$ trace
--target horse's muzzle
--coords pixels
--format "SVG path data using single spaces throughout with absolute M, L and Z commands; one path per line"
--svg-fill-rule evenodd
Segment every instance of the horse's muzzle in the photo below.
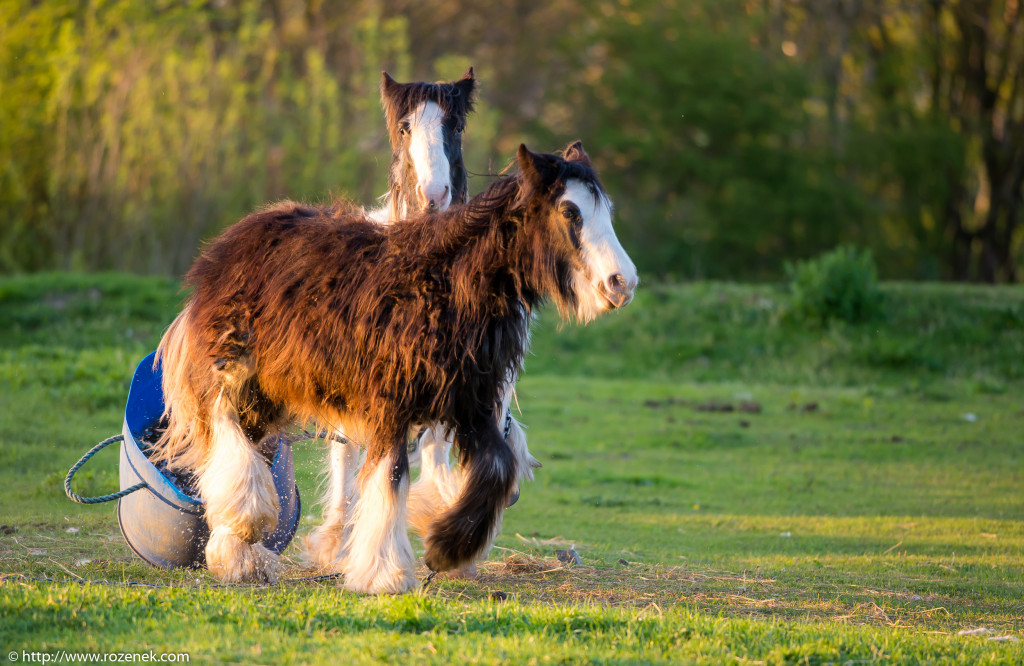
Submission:
M 617 309 L 623 307 L 631 302 L 634 292 L 636 284 L 636 280 L 627 280 L 620 272 L 609 276 L 603 281 L 598 286 L 601 293 L 612 309 Z

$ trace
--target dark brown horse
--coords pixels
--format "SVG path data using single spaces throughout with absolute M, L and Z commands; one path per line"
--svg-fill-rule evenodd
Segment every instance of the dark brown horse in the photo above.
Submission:
M 423 83 L 400 83 L 383 73 L 380 93 L 392 150 L 388 192 L 381 207 L 368 213 L 370 218 L 382 224 L 389 224 L 415 212 L 441 212 L 452 203 L 465 203 L 467 193 L 467 175 L 462 156 L 462 138 L 468 114 L 472 111 L 476 87 L 474 73 L 471 67 L 462 78 L 451 82 Z M 342 571 L 347 553 L 344 546 L 357 494 L 355 475 L 359 469 L 360 443 L 339 430 L 331 438 L 326 484 L 322 500 L 323 522 L 303 540 L 303 556 L 320 571 Z M 458 474 L 449 464 L 450 441 L 435 428 L 429 428 L 420 439 L 420 447 L 413 459 L 424 460 L 419 478 L 410 490 L 409 509 L 414 526 L 421 529 L 458 494 Z M 532 479 L 532 465 L 538 464 L 529 454 L 523 429 L 506 409 L 499 418 L 508 423 L 509 440 L 522 462 L 523 478 Z
M 412 551 L 405 527 L 408 486 L 407 433 L 420 424 L 439 423 L 452 431 L 466 476 L 457 501 L 430 524 L 425 537 L 427 567 L 445 571 L 472 561 L 490 542 L 518 478 L 518 460 L 495 421 L 503 389 L 520 368 L 527 341 L 522 323 L 528 312 L 548 298 L 562 315 L 584 322 L 631 301 L 637 273 L 611 229 L 611 204 L 578 141 L 561 156 L 518 151 L 520 174 L 499 179 L 466 205 L 383 228 L 349 207 L 322 209 L 283 203 L 250 216 L 225 231 L 196 261 L 187 278 L 193 295 L 160 344 L 168 424 L 156 455 L 196 471 L 212 534 L 205 554 L 210 569 L 223 580 L 273 580 L 277 561 L 256 542 L 277 518 L 276 500 L 265 456 L 283 427 L 297 420 L 339 425 L 367 445 L 344 568 L 347 588 L 364 592 L 403 592 L 414 586 Z

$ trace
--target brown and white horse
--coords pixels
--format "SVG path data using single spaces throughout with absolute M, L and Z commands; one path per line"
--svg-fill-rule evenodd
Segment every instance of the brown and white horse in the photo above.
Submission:
M 474 73 L 471 67 L 461 79 L 449 82 L 427 83 L 423 82 L 399 83 L 386 73 L 382 74 L 381 99 L 392 150 L 387 192 L 382 206 L 369 214 L 380 223 L 391 223 L 414 213 L 443 211 L 452 203 L 465 203 L 467 196 L 467 174 L 462 157 L 462 136 L 468 115 L 473 109 L 476 86 Z
M 638 276 L 611 228 L 612 206 L 578 141 L 561 157 L 518 149 L 519 175 L 502 177 L 468 203 L 436 215 L 413 215 L 401 224 L 381 226 L 351 207 L 316 208 L 285 202 L 256 213 L 229 228 L 205 250 L 187 275 L 193 293 L 160 344 L 168 425 L 153 455 L 196 472 L 211 534 L 205 553 L 209 569 L 224 581 L 268 581 L 276 578 L 277 559 L 257 542 L 277 520 L 277 505 L 267 460 L 283 428 L 297 421 L 338 424 L 367 445 L 346 545 L 345 584 L 351 590 L 371 593 L 408 591 L 415 583 L 413 554 L 406 529 L 409 474 L 406 439 L 410 429 L 435 422 L 452 431 L 465 475 L 457 500 L 429 524 L 424 537 L 427 567 L 439 572 L 471 563 L 490 543 L 520 475 L 519 460 L 495 419 L 505 388 L 520 368 L 527 341 L 522 324 L 528 312 L 548 298 L 563 317 L 585 322 L 630 302 Z
M 471 67 L 462 78 L 451 82 L 425 83 L 398 83 L 385 72 L 382 76 L 381 99 L 392 149 L 388 192 L 381 207 L 367 213 L 370 218 L 382 224 L 394 223 L 412 213 L 444 211 L 452 203 L 465 203 L 467 195 L 467 174 L 462 155 L 462 136 L 467 117 L 473 108 L 476 86 L 474 73 Z M 342 571 L 346 554 L 344 536 L 357 493 L 355 476 L 360 466 L 360 442 L 340 430 L 331 438 L 326 488 L 322 498 L 323 521 L 303 541 L 303 557 L 321 571 Z M 438 428 L 426 428 L 420 437 L 412 462 L 423 461 L 419 478 L 412 486 L 409 501 L 411 523 L 422 534 L 431 519 L 450 504 L 458 494 L 459 474 L 450 467 L 451 440 Z M 513 418 L 507 404 L 513 397 L 510 384 L 504 407 L 498 417 L 522 463 L 520 467 L 522 479 L 533 480 L 532 468 L 539 465 L 529 454 L 522 425 Z

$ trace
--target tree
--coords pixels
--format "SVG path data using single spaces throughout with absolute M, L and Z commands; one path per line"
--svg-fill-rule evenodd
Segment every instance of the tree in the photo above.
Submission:
M 587 55 L 587 68 L 564 88 L 549 92 L 550 101 L 542 114 L 550 131 L 563 140 L 575 134 L 586 136 L 607 183 L 619 195 L 620 233 L 646 271 L 665 275 L 730 278 L 770 277 L 781 272 L 781 257 L 813 255 L 846 239 L 860 210 L 857 192 L 847 186 L 826 145 L 819 141 L 805 102 L 810 93 L 807 69 L 780 53 L 766 54 L 755 40 L 761 15 L 741 2 L 696 2 L 683 6 L 650 1 L 599 4 L 593 16 L 595 31 L 582 37 L 578 49 Z
M 826 63 L 818 77 L 827 98 L 833 140 L 845 132 L 848 140 L 836 144 L 867 194 L 874 198 L 896 247 L 902 252 L 913 251 L 920 260 L 944 254 L 945 275 L 958 280 L 1015 281 L 1020 277 L 1022 254 L 1022 182 L 1024 178 L 1024 37 L 1021 33 L 1022 8 L 1018 0 L 929 0 L 925 4 L 903 0 L 779 0 L 769 5 L 785 38 L 798 41 L 807 61 L 817 58 Z
M 954 239 L 952 265 L 954 279 L 964 280 L 974 275 L 986 282 L 1016 281 L 1020 271 L 1021 220 L 1024 198 L 1024 39 L 1021 35 L 1022 9 L 1017 1 L 977 0 L 931 0 L 926 16 L 933 45 L 932 108 L 946 114 L 968 141 L 978 159 L 969 173 L 974 183 L 959 182 L 946 206 L 946 224 Z

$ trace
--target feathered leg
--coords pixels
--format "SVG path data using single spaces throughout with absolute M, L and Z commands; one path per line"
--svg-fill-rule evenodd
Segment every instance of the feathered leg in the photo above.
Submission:
M 277 582 L 278 557 L 259 543 L 264 533 L 273 531 L 278 521 L 279 503 L 268 465 L 246 437 L 240 426 L 238 414 L 222 394 L 216 401 L 211 416 L 211 441 L 208 455 L 198 474 L 198 487 L 206 505 L 206 519 L 210 529 L 210 538 L 206 547 L 207 566 L 216 577 L 225 582 Z
M 339 572 L 343 571 L 346 552 L 343 547 L 348 533 L 351 529 L 352 517 L 355 501 L 358 496 L 356 478 L 360 465 L 360 447 L 339 431 L 330 443 L 328 488 L 323 498 L 323 523 L 303 540 L 303 557 L 310 564 L 324 571 Z
M 498 416 L 498 424 L 503 433 L 507 432 L 506 441 L 516 457 L 518 474 L 516 493 L 518 494 L 523 481 L 534 481 L 533 469 L 541 467 L 541 463 L 530 454 L 524 428 L 520 422 L 512 416 L 511 405 L 515 391 L 514 383 L 510 383 L 503 386 L 501 411 Z
M 451 441 L 439 425 L 426 430 L 420 440 L 421 471 L 419 479 L 410 487 L 409 508 L 409 521 L 414 530 L 423 535 L 434 518 L 451 506 L 459 494 L 463 478 L 461 471 L 450 466 Z M 502 403 L 497 419 L 498 429 L 506 436 L 506 440 L 516 458 L 519 475 L 514 496 L 518 496 L 519 486 L 523 480 L 534 480 L 533 469 L 542 465 L 530 454 L 523 426 L 511 414 L 510 408 L 515 386 L 510 384 L 505 386 Z
M 519 476 L 517 468 L 518 460 L 492 418 L 470 422 L 468 429 L 456 431 L 456 439 L 464 465 L 464 480 L 457 500 L 431 523 L 423 539 L 426 547 L 425 562 L 432 571 L 446 571 L 466 566 L 486 555 L 500 527 L 502 515 L 512 496 Z
M 370 454 L 360 473 L 360 490 L 351 521 L 352 526 L 343 546 L 347 554 L 344 564 L 345 586 L 349 590 L 366 593 L 403 593 L 417 585 L 414 573 L 415 559 L 406 527 L 407 503 L 409 488 L 409 467 L 403 432 L 402 437 L 397 437 L 387 455 L 376 457 Z
M 427 429 L 420 438 L 420 475 L 416 482 L 411 485 L 409 495 L 409 523 L 416 532 L 422 535 L 436 516 L 453 503 L 458 495 L 460 484 L 460 472 L 450 466 L 450 453 L 452 444 L 449 438 L 445 436 L 442 426 L 436 425 Z

